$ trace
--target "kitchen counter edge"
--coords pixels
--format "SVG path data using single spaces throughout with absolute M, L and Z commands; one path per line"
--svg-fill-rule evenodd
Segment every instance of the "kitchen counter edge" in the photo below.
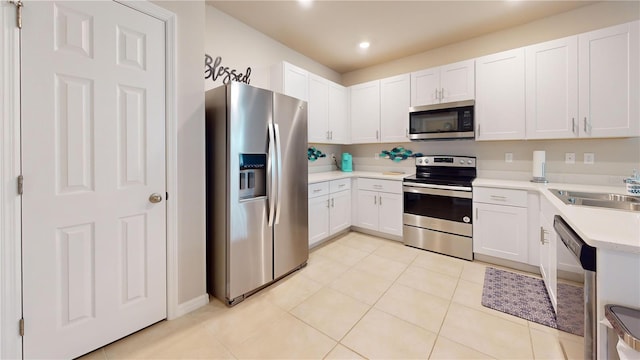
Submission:
M 483 178 L 476 178 L 473 183 L 473 187 L 509 188 L 530 191 L 535 191 L 546 198 L 558 211 L 561 216 L 588 245 L 598 248 L 640 254 L 640 213 L 618 210 L 602 209 L 563 204 L 549 189 L 558 189 L 576 191 L 598 192 L 626 194 L 625 186 L 611 186 L 556 183 L 539 184 L 528 181 L 506 180 Z
M 308 183 L 311 184 L 322 182 L 347 178 L 369 178 L 389 180 L 398 181 L 402 181 L 404 178 L 413 174 L 408 173 L 389 175 L 382 173 L 384 172 L 364 171 L 343 172 L 339 171 L 332 171 L 328 172 L 308 173 Z

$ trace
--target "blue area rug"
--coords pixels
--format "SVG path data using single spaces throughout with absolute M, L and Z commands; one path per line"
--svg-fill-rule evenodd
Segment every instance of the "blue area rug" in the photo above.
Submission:
M 583 325 L 584 321 L 583 288 L 563 283 L 558 283 L 558 309 L 561 309 L 559 318 L 556 316 L 542 279 L 536 278 L 488 267 L 486 270 L 482 298 L 482 305 L 489 308 L 580 336 L 584 334 Z

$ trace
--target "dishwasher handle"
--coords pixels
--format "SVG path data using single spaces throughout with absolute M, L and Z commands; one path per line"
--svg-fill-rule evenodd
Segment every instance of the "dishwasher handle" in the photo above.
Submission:
M 583 239 L 558 215 L 554 215 L 554 228 L 560 238 L 564 244 L 580 263 L 583 269 L 589 271 L 596 272 L 596 248 L 585 243 Z

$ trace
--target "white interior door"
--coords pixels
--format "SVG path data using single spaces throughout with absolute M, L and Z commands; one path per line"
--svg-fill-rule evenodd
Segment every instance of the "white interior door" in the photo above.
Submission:
M 109 1 L 68 2 L 29 2 L 23 8 L 22 53 L 22 163 L 25 182 L 23 198 L 23 313 L 25 321 L 24 358 L 71 358 L 81 355 L 165 318 L 166 312 L 165 102 L 165 75 L 164 22 L 122 5 Z M 161 195 L 159 202 L 149 201 L 152 193 Z

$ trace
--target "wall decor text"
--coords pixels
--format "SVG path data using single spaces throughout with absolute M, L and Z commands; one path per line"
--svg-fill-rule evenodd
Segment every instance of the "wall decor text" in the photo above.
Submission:
M 222 57 L 220 56 L 216 57 L 215 60 L 209 55 L 205 53 L 205 79 L 211 78 L 213 82 L 222 76 L 222 80 L 223 84 L 228 84 L 232 81 L 242 82 L 243 83 L 250 84 L 251 67 L 247 67 L 246 71 L 243 73 L 239 72 L 235 69 L 231 69 L 227 66 L 222 66 Z

